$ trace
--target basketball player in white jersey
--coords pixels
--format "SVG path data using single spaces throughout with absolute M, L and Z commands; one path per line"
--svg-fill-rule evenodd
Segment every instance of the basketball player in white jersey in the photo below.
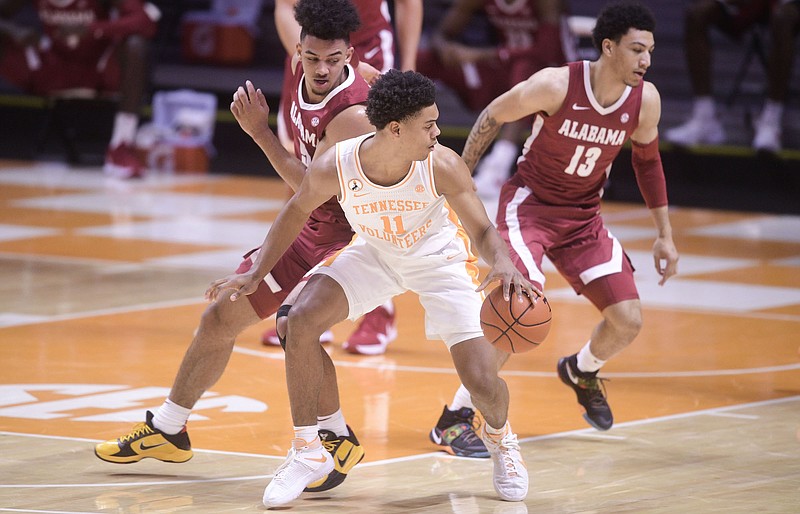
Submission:
M 502 500 L 523 501 L 528 491 L 528 476 L 516 437 L 507 420 L 509 398 L 506 383 L 497 375 L 497 353 L 483 335 L 479 319 L 484 287 L 499 279 L 506 294 L 527 294 L 536 299 L 539 293 L 512 264 L 507 247 L 492 224 L 474 189 L 467 166 L 454 151 L 438 145 L 438 114 L 433 83 L 421 74 L 391 70 L 377 81 L 368 95 L 367 116 L 378 131 L 341 142 L 312 162 L 300 188 L 278 215 L 251 270 L 213 282 L 206 293 L 212 302 L 226 294 L 234 302 L 254 290 L 298 234 L 312 210 L 335 194 L 357 236 L 352 244 L 328 260 L 310 279 L 287 316 L 286 371 L 295 435 L 289 455 L 263 493 L 266 507 L 282 506 L 298 497 L 306 486 L 332 471 L 335 462 L 317 438 L 317 401 L 325 374 L 333 373 L 333 364 L 318 342 L 320 334 L 343 319 L 355 319 L 394 296 L 409 290 L 417 292 L 426 311 L 426 331 L 429 338 L 442 339 L 450 350 L 458 374 L 486 421 L 480 432 L 494 463 L 494 487 Z M 480 283 L 476 258 L 471 249 L 472 241 L 492 269 Z

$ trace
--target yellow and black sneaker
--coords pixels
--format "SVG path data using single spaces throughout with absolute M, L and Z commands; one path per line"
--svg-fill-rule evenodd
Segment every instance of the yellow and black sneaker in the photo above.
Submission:
M 100 443 L 95 446 L 95 453 L 97 457 L 105 461 L 115 463 L 134 463 L 146 458 L 154 458 L 162 461 L 179 463 L 187 461 L 192 458 L 193 454 L 189 438 L 185 426 L 179 433 L 174 435 L 166 434 L 153 427 L 152 422 L 153 414 L 147 410 L 146 421 L 135 425 L 130 433 L 117 439 Z
M 364 458 L 365 453 L 351 428 L 347 426 L 349 435 L 342 437 L 338 436 L 333 432 L 325 429 L 319 430 L 319 437 L 325 449 L 333 456 L 334 464 L 334 469 L 325 477 L 308 485 L 304 490 L 308 492 L 319 492 L 331 489 L 341 484 L 345 479 L 349 471 Z

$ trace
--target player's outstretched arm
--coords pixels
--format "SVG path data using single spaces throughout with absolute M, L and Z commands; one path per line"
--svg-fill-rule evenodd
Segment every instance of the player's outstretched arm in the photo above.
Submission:
M 281 210 L 270 229 L 250 270 L 241 274 L 236 274 L 214 281 L 205 292 L 206 300 L 215 301 L 225 291 L 230 291 L 230 300 L 235 301 L 241 297 L 255 292 L 259 284 L 275 265 L 299 234 L 312 211 L 339 192 L 339 187 L 335 164 L 335 150 L 332 150 L 311 165 L 299 189 Z
M 480 254 L 492 268 L 477 289 L 479 291 L 484 290 L 488 285 L 496 280 L 501 280 L 505 297 L 508 299 L 511 286 L 520 297 L 525 291 L 532 299 L 542 294 L 516 269 L 510 258 L 507 245 L 489 219 L 483 204 L 474 191 L 467 167 L 461 158 L 450 149 L 437 144 L 434 155 L 435 182 L 438 192 L 446 197 L 447 202 L 458 216 L 464 228 Z
M 567 67 L 541 69 L 525 81 L 518 84 L 494 100 L 482 111 L 472 127 L 461 156 L 473 173 L 478 162 L 497 135 L 504 124 L 521 119 L 538 112 L 553 114 L 559 109 L 566 95 L 569 75 Z

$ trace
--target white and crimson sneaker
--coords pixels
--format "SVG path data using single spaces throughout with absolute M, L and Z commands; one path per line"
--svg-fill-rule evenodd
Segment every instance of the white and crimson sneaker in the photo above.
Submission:
M 358 327 L 343 345 L 343 349 L 352 354 L 377 355 L 385 353 L 387 345 L 396 339 L 397 335 L 394 311 L 391 307 L 391 311 L 384 306 L 380 306 L 364 315 Z
M 263 499 L 264 506 L 268 508 L 284 505 L 299 497 L 306 487 L 322 479 L 334 470 L 334 461 L 332 456 L 321 444 L 318 437 L 310 444 L 302 439 L 294 439 L 286 460 L 276 471 L 272 480 L 267 486 L 264 492 Z M 313 449 L 308 445 L 316 445 Z
M 493 462 L 493 484 L 500 498 L 507 501 L 521 501 L 526 498 L 529 485 L 528 471 L 521 454 L 517 436 L 511 430 L 510 423 L 505 424 L 503 436 L 492 436 L 486 432 L 486 423 L 481 428 L 481 437 L 484 442 Z
M 134 148 L 130 144 L 123 143 L 116 146 L 108 148 L 105 156 L 104 173 L 109 176 L 122 179 L 137 178 L 142 178 L 144 171 L 144 167 Z

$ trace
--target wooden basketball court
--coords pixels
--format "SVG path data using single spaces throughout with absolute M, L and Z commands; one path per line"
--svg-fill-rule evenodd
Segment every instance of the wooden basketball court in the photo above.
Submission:
M 451 457 L 437 450 L 427 435 L 459 384 L 443 343 L 425 340 L 421 306 L 411 293 L 397 298 L 399 337 L 383 356 L 361 357 L 343 353 L 340 343 L 354 327 L 348 322 L 334 328 L 338 341 L 328 348 L 337 367 L 344 413 L 366 450 L 366 458 L 341 486 L 323 494 L 307 494 L 283 509 L 292 512 L 484 513 L 567 512 L 799 512 L 800 492 L 800 217 L 673 208 L 672 221 L 681 258 L 678 276 L 659 288 L 650 253 L 654 232 L 647 210 L 640 205 L 606 204 L 606 220 L 636 265 L 646 324 L 638 340 L 603 369 L 616 425 L 604 434 L 587 427 L 573 395 L 555 376 L 556 361 L 583 346 L 600 315 L 548 267 L 546 291 L 554 312 L 552 332 L 540 349 L 512 357 L 503 373 L 511 391 L 511 421 L 520 438 L 531 477 L 530 493 L 524 504 L 498 501 L 491 484 L 491 461 Z M 93 443 L 122 435 L 164 400 L 205 304 L 202 297 L 208 283 L 234 270 L 244 252 L 260 244 L 286 195 L 279 180 L 224 176 L 160 176 L 124 183 L 104 179 L 100 170 L 6 161 L 0 165 L 0 410 L 0 512 L 81 513 L 209 512 L 262 512 L 261 493 L 288 450 L 291 428 L 281 349 L 263 347 L 258 339 L 269 321 L 242 333 L 223 379 L 198 403 L 188 427 L 196 457 L 182 465 L 147 460 L 133 465 L 110 465 L 93 456 Z

